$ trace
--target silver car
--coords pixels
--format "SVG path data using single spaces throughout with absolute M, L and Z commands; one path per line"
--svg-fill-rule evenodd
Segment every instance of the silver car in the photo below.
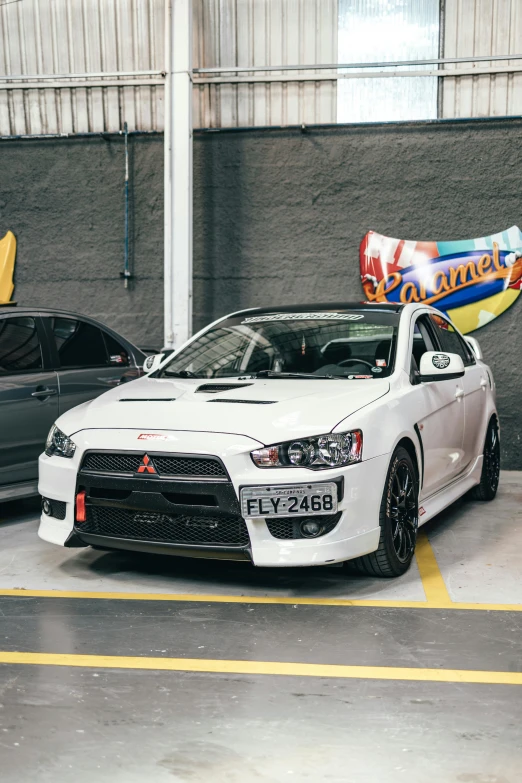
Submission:
M 63 311 L 38 308 L 2 307 L 0 311 L 0 501 L 29 496 L 37 494 L 38 457 L 43 450 L 48 432 L 57 417 L 74 406 L 92 399 L 111 388 L 139 376 L 146 356 L 143 352 L 108 327 L 89 317 Z

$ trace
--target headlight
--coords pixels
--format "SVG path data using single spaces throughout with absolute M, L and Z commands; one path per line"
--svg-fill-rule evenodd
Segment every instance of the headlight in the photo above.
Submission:
M 323 469 L 347 466 L 361 461 L 363 440 L 362 433 L 359 429 L 339 434 L 329 434 L 303 439 L 299 439 L 258 449 L 250 453 L 253 460 L 258 467 L 304 467 L 312 469 Z
M 55 425 L 53 425 L 47 438 L 45 450 L 45 455 L 52 456 L 54 455 L 69 458 L 73 457 L 76 449 L 76 444 Z

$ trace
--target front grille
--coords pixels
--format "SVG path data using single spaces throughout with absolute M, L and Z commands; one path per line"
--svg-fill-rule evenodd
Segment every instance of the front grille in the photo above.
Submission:
M 167 476 L 183 476 L 216 477 L 223 478 L 227 477 L 226 469 L 218 459 L 205 458 L 177 457 L 159 457 L 153 457 L 154 463 L 159 474 Z
M 228 478 L 226 471 L 219 458 L 209 457 L 187 457 L 174 455 L 170 456 L 157 456 L 153 454 L 149 454 L 159 476 L 178 477 Z M 84 458 L 81 470 L 98 473 L 136 474 L 145 454 L 90 452 Z
M 340 512 L 334 515 L 316 515 L 311 517 L 289 518 L 266 518 L 265 520 L 270 533 L 274 537 L 280 539 L 302 539 L 307 537 L 302 535 L 300 528 L 301 523 L 308 520 L 318 522 L 322 525 L 322 531 L 319 537 L 332 531 L 337 524 L 341 516 Z
M 87 506 L 87 522 L 76 524 L 77 532 L 114 538 L 180 544 L 247 547 L 250 542 L 245 522 L 240 516 L 203 516 L 169 515 L 162 513 L 96 506 Z

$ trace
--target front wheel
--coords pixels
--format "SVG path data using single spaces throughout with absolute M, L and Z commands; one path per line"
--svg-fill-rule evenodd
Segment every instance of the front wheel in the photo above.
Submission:
M 487 501 L 493 500 L 496 496 L 499 482 L 500 466 L 500 445 L 498 423 L 494 416 L 489 423 L 486 435 L 483 454 L 483 463 L 480 483 L 471 490 L 472 497 L 478 500 Z
M 418 480 L 417 473 L 409 453 L 402 447 L 398 447 L 393 454 L 385 483 L 380 510 L 380 536 L 379 545 L 376 551 L 348 562 L 346 565 L 368 575 L 376 577 L 398 577 L 408 570 L 415 551 L 418 522 Z

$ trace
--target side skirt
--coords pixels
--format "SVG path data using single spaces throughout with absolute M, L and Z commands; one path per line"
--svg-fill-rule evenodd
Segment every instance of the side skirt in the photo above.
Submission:
M 482 470 L 483 457 L 481 454 L 475 461 L 471 469 L 465 476 L 461 477 L 432 495 L 419 501 L 419 507 L 425 511 L 419 515 L 419 527 L 431 519 L 454 502 L 479 483 Z

